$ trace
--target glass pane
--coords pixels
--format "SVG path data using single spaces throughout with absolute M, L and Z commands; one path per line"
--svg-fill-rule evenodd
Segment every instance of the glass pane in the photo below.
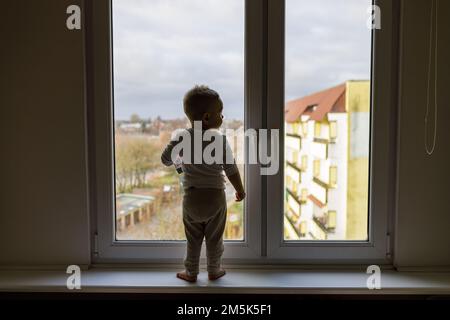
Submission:
M 285 120 L 285 193 L 284 240 L 368 240 L 368 205 L 370 109 L 371 31 L 367 26 L 368 9 L 372 4 L 372 0 L 286 0 Z
M 219 92 L 224 105 L 224 122 L 221 129 L 243 129 L 244 122 L 244 1 L 200 0 L 189 1 L 179 0 L 113 0 L 113 51 L 114 83 L 115 147 L 116 235 L 117 240 L 185 240 L 181 203 L 183 194 L 180 177 L 174 167 L 166 168 L 161 163 L 160 156 L 173 131 L 190 125 L 183 111 L 183 95 L 196 84 L 204 84 Z M 228 217 L 224 239 L 242 240 L 244 236 L 244 215 L 242 202 L 235 202 L 234 190 L 228 182 L 226 191 L 228 203 Z M 228 138 L 237 159 L 243 151 L 243 140 Z M 244 178 L 243 165 L 239 164 L 239 170 Z

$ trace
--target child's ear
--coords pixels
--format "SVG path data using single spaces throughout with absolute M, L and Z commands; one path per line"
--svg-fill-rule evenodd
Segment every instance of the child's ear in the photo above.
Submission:
M 203 120 L 207 122 L 208 120 L 209 122 L 210 114 L 208 113 L 204 113 L 202 119 Z

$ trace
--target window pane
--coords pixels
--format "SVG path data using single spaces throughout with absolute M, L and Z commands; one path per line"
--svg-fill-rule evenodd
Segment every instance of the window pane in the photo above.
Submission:
M 368 240 L 368 195 L 370 107 L 371 30 L 366 26 L 368 17 L 367 10 L 372 4 L 372 0 L 286 0 L 286 6 L 285 117 L 286 126 L 285 149 L 285 189 L 286 193 L 284 235 L 285 240 Z M 302 160 L 300 171 L 294 170 L 291 160 L 294 150 Z
M 116 235 L 117 240 L 185 240 L 182 218 L 182 193 L 181 178 L 174 167 L 166 168 L 161 164 L 160 155 L 174 130 L 187 127 L 189 123 L 183 111 L 183 95 L 196 84 L 206 84 L 219 93 L 224 104 L 224 122 L 222 129 L 243 129 L 244 119 L 244 0 L 238 0 L 195 0 L 191 1 L 177 0 L 170 1 L 164 0 L 113 0 L 113 37 L 115 144 Z M 242 240 L 244 236 L 244 215 L 242 202 L 235 202 L 234 189 L 228 183 L 226 191 L 228 203 L 228 218 L 225 233 L 225 239 Z M 236 158 L 242 158 L 243 142 L 241 138 L 228 137 Z M 240 174 L 244 178 L 243 165 L 239 163 Z

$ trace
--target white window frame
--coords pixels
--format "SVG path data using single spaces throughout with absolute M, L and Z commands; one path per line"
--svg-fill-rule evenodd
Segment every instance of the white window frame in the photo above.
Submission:
M 371 135 L 369 241 L 332 241 L 316 242 L 283 240 L 284 176 L 284 149 L 280 150 L 280 172 L 273 176 L 260 176 L 260 165 L 246 165 L 245 171 L 247 199 L 245 203 L 245 241 L 225 241 L 224 263 L 229 264 L 350 264 L 372 263 L 391 264 L 390 250 L 392 246 L 387 235 L 391 232 L 391 212 L 394 207 L 393 188 L 395 181 L 392 177 L 395 158 L 395 104 L 397 64 L 395 38 L 399 22 L 393 18 L 397 13 L 399 0 L 379 0 L 374 2 L 382 9 L 382 29 L 373 32 Z M 85 25 L 86 53 L 86 78 L 90 188 L 92 248 L 92 259 L 95 264 L 110 263 L 149 263 L 153 264 L 180 263 L 184 256 L 186 245 L 184 241 L 118 241 L 114 239 L 115 230 L 114 199 L 113 114 L 111 0 L 86 1 Z M 284 147 L 284 0 L 245 0 L 245 7 L 245 128 L 258 128 L 281 129 L 280 145 Z
M 268 245 L 267 257 L 271 260 L 290 262 L 300 262 L 304 264 L 358 264 L 363 263 L 392 264 L 390 234 L 392 227 L 390 221 L 393 207 L 392 196 L 395 181 L 391 170 L 395 163 L 395 155 L 392 147 L 395 143 L 395 126 L 391 125 L 395 119 L 396 101 L 396 84 L 397 69 L 395 36 L 398 25 L 398 0 L 379 0 L 373 2 L 381 8 L 382 29 L 372 31 L 371 108 L 371 114 L 369 186 L 369 216 L 368 241 L 285 241 L 283 233 L 284 189 L 284 170 L 282 165 L 279 174 L 267 177 L 267 203 L 268 221 L 267 236 Z M 285 6 L 285 1 L 268 0 L 268 58 L 268 93 L 267 126 L 272 129 L 281 129 L 279 145 L 284 146 L 284 93 Z M 280 152 L 281 163 L 284 163 L 284 151 Z
M 114 185 L 113 96 L 112 9 L 111 0 L 95 0 L 86 4 L 86 23 L 88 27 L 86 34 L 86 66 L 88 98 L 87 104 L 89 123 L 89 138 L 91 201 L 91 210 L 94 214 L 91 220 L 94 243 L 92 247 L 94 263 L 125 263 L 129 262 L 148 263 L 179 263 L 185 257 L 186 245 L 185 241 L 131 241 L 115 240 Z M 252 57 L 245 60 L 245 102 L 245 128 L 261 128 L 263 115 L 263 44 L 263 2 L 256 0 L 245 0 L 245 57 Z M 250 260 L 259 259 L 261 252 L 261 178 L 259 165 L 245 165 L 245 179 L 247 198 L 244 203 L 245 217 L 243 241 L 225 241 L 224 262 L 232 263 L 236 260 Z M 249 37 L 248 34 L 257 35 Z

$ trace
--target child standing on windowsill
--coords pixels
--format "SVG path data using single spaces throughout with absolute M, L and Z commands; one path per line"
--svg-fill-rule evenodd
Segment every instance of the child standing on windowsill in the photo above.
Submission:
M 221 258 L 224 250 L 223 241 L 223 235 L 226 223 L 227 207 L 225 192 L 225 174 L 236 191 L 236 201 L 241 201 L 245 198 L 245 194 L 241 178 L 230 148 L 226 139 L 217 129 L 222 125 L 222 117 L 223 104 L 218 93 L 206 86 L 196 86 L 186 93 L 183 101 L 184 111 L 191 123 L 192 127 L 177 134 L 169 143 L 164 150 L 161 157 L 162 163 L 167 166 L 173 165 L 177 156 L 182 158 L 181 168 L 184 173 L 183 182 L 184 193 L 183 202 L 183 221 L 187 242 L 187 252 L 184 262 L 185 270 L 176 274 L 178 278 L 191 282 L 196 282 L 199 271 L 199 261 L 201 248 L 204 237 L 206 244 L 208 280 L 215 280 L 226 274 L 221 265 Z M 222 142 L 222 159 L 220 163 L 203 160 L 203 150 L 217 139 Z M 179 137 L 184 137 L 190 136 L 192 156 L 186 160 L 187 154 L 176 154 L 173 149 L 181 142 Z M 193 137 L 198 133 L 203 137 L 206 131 L 211 139 L 201 139 L 201 148 L 195 146 L 199 141 Z M 202 157 L 200 161 L 195 161 L 199 155 Z

